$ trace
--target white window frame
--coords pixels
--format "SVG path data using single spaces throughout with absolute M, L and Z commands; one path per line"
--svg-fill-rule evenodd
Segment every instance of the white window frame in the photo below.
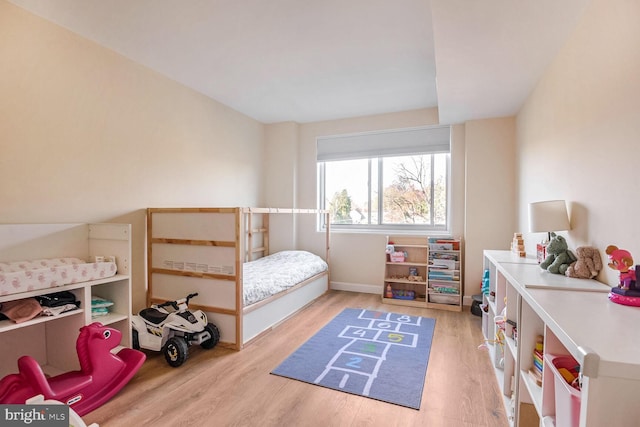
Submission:
M 321 209 L 325 209 L 325 165 L 327 161 L 354 159 L 369 159 L 368 176 L 368 185 L 370 190 L 371 185 L 371 162 L 376 158 L 378 162 L 378 176 L 383 173 L 383 158 L 416 155 L 425 155 L 443 153 L 447 153 L 446 172 L 446 198 L 447 208 L 445 225 L 411 224 L 371 224 L 371 191 L 368 192 L 369 213 L 368 224 L 331 224 L 331 229 L 335 231 L 364 232 L 388 232 L 403 233 L 420 232 L 449 233 L 451 225 L 451 169 L 452 165 L 451 152 L 451 126 L 431 126 L 425 127 L 322 137 L 317 138 L 317 165 L 318 195 L 317 206 Z M 318 230 L 324 230 L 326 226 L 325 221 L 325 215 L 320 215 L 318 221 Z M 383 181 L 378 177 L 378 193 L 382 201 L 383 191 Z M 381 201 L 378 205 L 378 219 L 382 220 L 384 207 Z M 390 138 L 400 142 L 392 145 L 387 143 Z M 432 161 L 431 173 L 434 173 Z

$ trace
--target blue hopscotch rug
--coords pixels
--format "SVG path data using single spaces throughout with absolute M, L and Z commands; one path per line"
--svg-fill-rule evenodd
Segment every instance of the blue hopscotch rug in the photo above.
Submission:
M 271 372 L 276 375 L 416 409 L 420 408 L 422 394 L 435 324 L 435 319 L 401 314 L 348 308 L 333 319 Z

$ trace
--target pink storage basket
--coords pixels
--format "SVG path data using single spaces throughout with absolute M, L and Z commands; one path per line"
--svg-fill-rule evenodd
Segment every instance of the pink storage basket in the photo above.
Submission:
M 556 426 L 579 427 L 579 422 L 581 399 L 581 391 L 576 389 L 569 384 L 560 373 L 557 369 L 564 368 L 573 371 L 578 364 L 574 358 L 570 356 L 563 356 L 545 355 L 544 357 L 553 374 L 554 380 L 556 422 Z
M 403 252 L 394 252 L 390 254 L 391 263 L 392 262 L 404 262 L 405 260 L 405 256 Z

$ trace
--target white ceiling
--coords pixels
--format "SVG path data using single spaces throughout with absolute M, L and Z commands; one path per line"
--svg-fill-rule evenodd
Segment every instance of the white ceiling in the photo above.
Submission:
M 438 106 L 441 123 L 457 123 L 472 119 L 512 115 L 516 113 L 546 67 L 562 45 L 588 0 L 206 0 L 8 0 L 13 3 L 71 30 L 264 123 L 287 121 L 308 122 L 433 107 Z

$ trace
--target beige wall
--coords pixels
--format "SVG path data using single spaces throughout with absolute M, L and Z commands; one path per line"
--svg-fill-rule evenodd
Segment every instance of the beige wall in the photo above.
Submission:
M 466 186 L 465 195 L 466 199 L 465 232 L 465 295 L 480 294 L 483 267 L 482 258 L 484 249 L 509 249 L 516 228 L 515 135 L 515 117 L 483 120 L 465 122 L 466 170 Z
M 260 204 L 264 126 L 257 122 L 92 42 L 0 0 L 0 198 L 0 223 L 36 222 L 125 222 L 133 225 L 133 289 L 134 309 L 144 305 L 145 285 L 145 208 L 165 206 L 204 206 L 253 205 Z
M 640 162 L 640 50 L 637 45 L 640 38 L 640 2 L 624 0 L 593 0 L 566 44 L 550 66 L 518 116 L 517 121 L 520 229 L 527 230 L 527 203 L 534 201 L 560 198 L 570 202 L 572 230 L 567 233 L 572 248 L 582 245 L 592 245 L 600 248 L 602 256 L 607 245 L 613 244 L 631 251 L 640 264 L 640 228 L 638 224 L 640 209 Z M 613 285 L 617 283 L 617 274 L 606 266 L 599 279 Z M 543 235 L 526 235 L 527 250 L 532 251 L 535 244 Z
M 265 149 L 264 158 L 265 166 L 263 180 L 263 192 L 267 207 L 279 207 L 288 208 L 296 205 L 296 185 L 299 124 L 292 121 L 265 125 Z

